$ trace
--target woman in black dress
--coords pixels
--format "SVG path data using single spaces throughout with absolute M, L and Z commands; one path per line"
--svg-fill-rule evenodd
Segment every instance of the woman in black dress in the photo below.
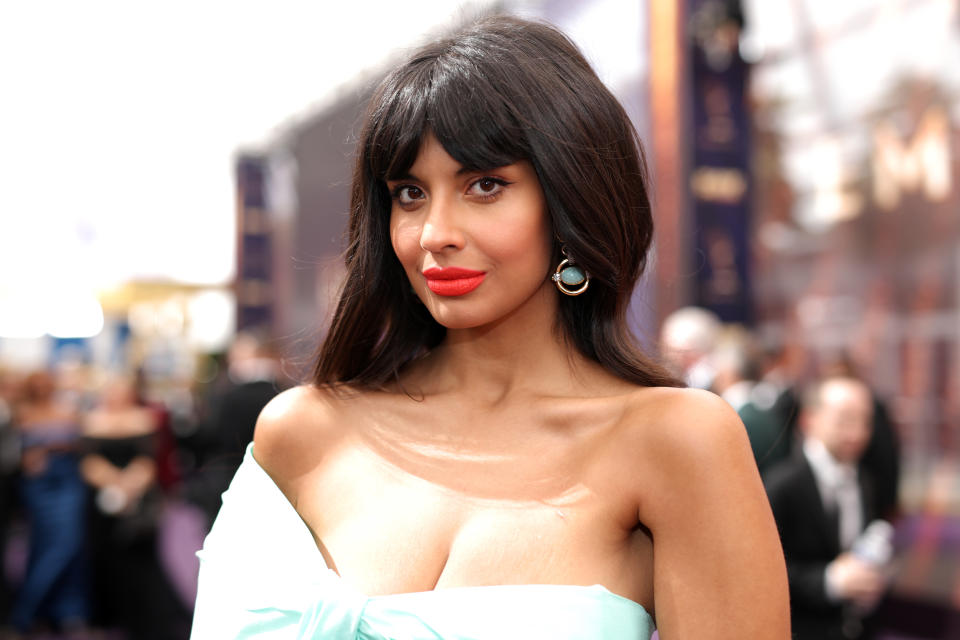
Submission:
M 99 405 L 85 419 L 83 444 L 85 453 L 81 465 L 83 475 L 93 492 L 90 522 L 94 588 L 94 622 L 97 626 L 122 629 L 135 639 L 166 639 L 182 637 L 187 615 L 177 603 L 159 561 L 156 547 L 157 527 L 162 505 L 162 495 L 157 480 L 156 446 L 157 442 L 157 421 L 153 411 L 137 403 L 132 382 L 125 378 L 115 378 L 104 387 Z

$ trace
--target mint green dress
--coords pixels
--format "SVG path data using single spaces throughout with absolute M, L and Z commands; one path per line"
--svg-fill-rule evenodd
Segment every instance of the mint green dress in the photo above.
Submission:
M 385 640 L 503 640 L 508 639 L 649 640 L 654 621 L 640 604 L 612 593 L 602 586 L 544 585 L 515 585 L 464 587 L 372 597 L 357 592 L 326 566 L 310 532 L 290 503 L 252 456 L 252 444 L 227 492 L 223 496 L 223 506 L 200 552 L 201 567 L 191 640 L 239 638 L 276 639 Z

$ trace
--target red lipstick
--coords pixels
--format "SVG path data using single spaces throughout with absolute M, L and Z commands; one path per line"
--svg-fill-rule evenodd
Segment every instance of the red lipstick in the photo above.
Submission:
M 423 274 L 431 291 L 442 296 L 458 296 L 467 294 L 477 288 L 482 282 L 485 277 L 485 272 L 455 267 L 432 267 L 425 270 Z

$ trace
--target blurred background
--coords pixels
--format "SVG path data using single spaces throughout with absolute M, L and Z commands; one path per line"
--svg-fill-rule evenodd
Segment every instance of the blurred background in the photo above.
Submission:
M 367 1 L 328 3 L 298 1 L 125 3 L 4 3 L 0 9 L 0 368 L 3 582 L 0 604 L 5 620 L 15 618 L 28 583 L 37 505 L 21 491 L 34 441 L 53 459 L 62 449 L 74 452 L 90 506 L 69 525 L 91 531 L 78 554 L 95 567 L 115 548 L 164 578 L 165 588 L 134 583 L 124 595 L 90 586 L 96 624 L 120 637 L 184 638 L 194 596 L 197 550 L 263 403 L 278 390 L 304 380 L 339 284 L 353 144 L 364 104 L 379 79 L 414 46 L 490 11 L 547 19 L 571 36 L 624 105 L 646 144 L 658 224 L 655 258 L 631 305 L 636 334 L 655 352 L 666 321 L 680 308 L 704 309 L 719 321 L 726 346 L 739 345 L 733 376 L 756 383 L 771 372 L 798 388 L 840 364 L 869 383 L 890 422 L 895 455 L 890 464 L 899 565 L 886 602 L 886 638 L 960 638 L 960 172 L 960 2 L 953 0 L 663 0 Z M 145 631 L 116 609 L 159 611 L 166 623 Z M 113 512 L 103 490 L 118 483 L 132 487 Z M 728 347 L 715 362 L 730 363 Z

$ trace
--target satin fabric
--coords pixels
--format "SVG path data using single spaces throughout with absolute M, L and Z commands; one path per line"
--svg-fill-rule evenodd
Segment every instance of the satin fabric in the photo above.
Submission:
M 369 597 L 353 589 L 326 565 L 308 529 L 288 501 L 253 457 L 251 444 L 239 469 L 223 499 L 223 505 L 200 553 L 201 569 L 191 640 L 231 638 L 283 639 L 378 640 L 554 639 L 648 640 L 654 628 L 653 620 L 640 604 L 612 593 L 602 586 L 544 585 L 510 585 L 450 588 L 431 591 Z

